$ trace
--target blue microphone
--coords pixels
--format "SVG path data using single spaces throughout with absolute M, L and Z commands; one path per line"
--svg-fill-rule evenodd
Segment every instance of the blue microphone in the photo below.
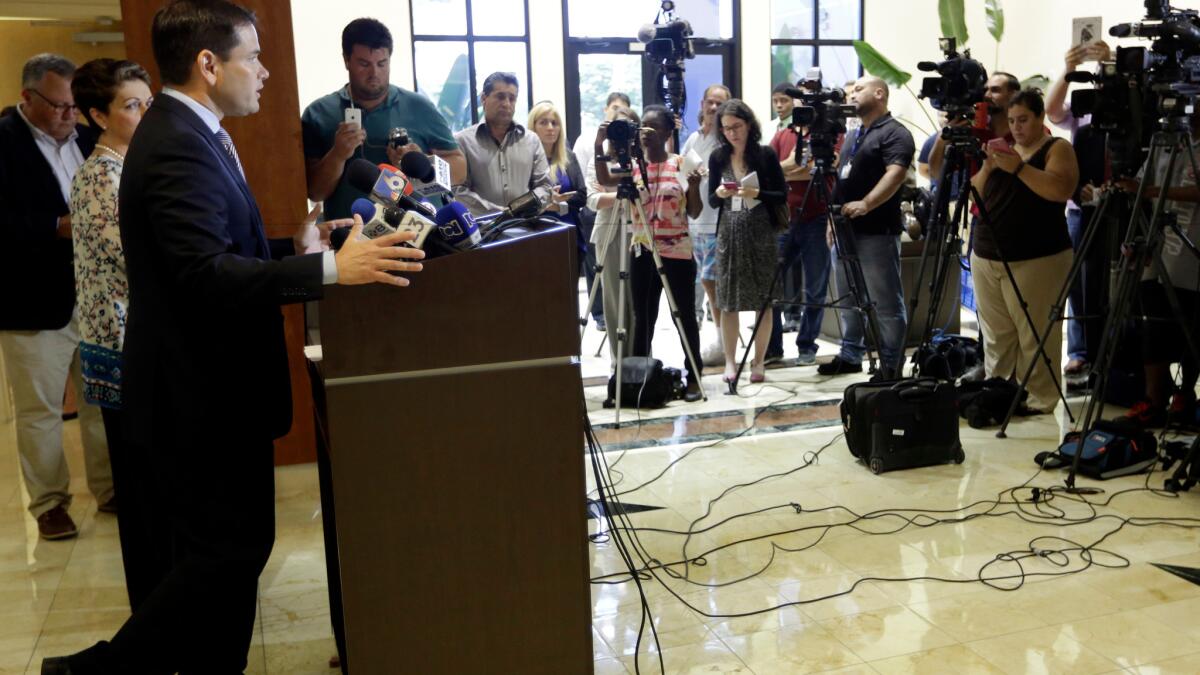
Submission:
M 435 217 L 435 222 L 442 239 L 458 250 L 470 250 L 479 246 L 481 237 L 477 224 L 466 206 L 458 202 L 452 201 L 438 210 Z

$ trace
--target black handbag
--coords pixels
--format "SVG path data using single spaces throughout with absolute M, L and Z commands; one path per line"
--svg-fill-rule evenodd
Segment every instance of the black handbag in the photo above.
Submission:
M 840 409 L 847 444 L 853 456 L 863 461 L 873 473 L 953 462 L 960 463 L 966 459 L 960 441 L 955 389 L 951 384 L 931 378 L 910 379 L 896 381 L 857 383 L 846 388 Z
M 642 408 L 661 408 L 672 400 L 682 397 L 684 389 L 681 370 L 673 368 L 665 368 L 660 360 L 649 357 L 623 357 L 621 364 L 621 407 Z M 616 380 L 615 373 L 608 381 L 606 408 L 615 406 Z

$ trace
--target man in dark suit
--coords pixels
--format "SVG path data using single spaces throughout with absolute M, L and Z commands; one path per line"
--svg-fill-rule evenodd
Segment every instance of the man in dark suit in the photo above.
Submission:
M 68 373 L 82 392 L 78 358 L 79 336 L 75 313 L 75 293 L 69 197 L 73 176 L 94 147 L 91 131 L 77 124 L 77 113 L 70 86 L 75 66 L 62 56 L 41 53 L 25 62 L 22 75 L 22 100 L 12 113 L 0 119 L 0 228 L 6 244 L 0 266 L 0 288 L 5 289 L 0 314 L 0 346 L 16 412 L 17 443 L 25 485 L 30 496 L 29 508 L 44 540 L 73 537 L 79 532 L 67 509 L 71 506 L 70 478 L 62 444 L 62 405 Z M 107 445 L 99 408 L 81 402 L 79 419 L 90 488 L 102 510 L 116 509 Z
M 409 283 L 389 272 L 419 272 L 421 251 L 394 245 L 412 238 L 409 234 L 359 241 L 355 231 L 337 253 L 322 248 L 323 237 L 310 219 L 287 241 L 269 241 L 230 137 L 219 124 L 223 117 L 254 114 L 268 73 L 260 61 L 254 14 L 225 0 L 176 0 L 155 14 L 151 42 L 165 88 L 139 125 L 126 158 L 120 191 L 121 230 L 130 288 L 130 306 L 124 354 L 126 430 L 131 446 L 155 471 L 159 502 L 169 513 L 171 542 L 176 554 L 171 572 L 112 639 L 73 656 L 46 659 L 42 673 L 240 673 L 245 669 L 255 614 L 258 577 L 267 561 L 274 541 L 273 439 L 285 435 L 291 424 L 291 395 L 280 305 L 320 298 L 324 284 Z

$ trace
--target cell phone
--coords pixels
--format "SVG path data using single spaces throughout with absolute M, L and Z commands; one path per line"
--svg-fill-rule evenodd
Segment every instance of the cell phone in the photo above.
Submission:
M 344 112 L 344 122 L 348 124 L 354 124 L 361 128 L 362 111 L 358 108 L 347 108 Z
M 722 182 L 722 187 L 730 191 L 736 191 L 738 188 L 738 183 L 730 181 Z
M 1005 138 L 995 138 L 988 141 L 988 148 L 996 152 L 1008 154 L 1016 154 L 1008 142 Z

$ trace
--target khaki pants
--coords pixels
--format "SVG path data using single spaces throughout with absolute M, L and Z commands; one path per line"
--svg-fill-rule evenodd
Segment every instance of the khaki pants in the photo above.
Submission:
M 79 335 L 75 318 L 66 327 L 57 330 L 0 332 L 0 350 L 3 356 L 8 386 L 15 411 L 18 450 L 25 486 L 31 498 L 29 509 L 35 518 L 59 505 L 66 507 L 71 503 L 69 472 L 63 449 L 62 405 L 68 372 L 79 395 L 79 423 L 89 489 L 101 505 L 113 496 L 113 483 L 103 423 L 99 407 L 84 402 L 79 359 Z
M 601 293 L 608 337 L 607 341 L 612 365 L 616 368 L 618 327 L 624 327 L 626 337 L 622 356 L 631 356 L 634 331 L 633 301 L 630 294 L 631 288 L 628 282 L 622 283 L 620 276 L 622 256 L 629 256 L 629 237 L 621 243 L 619 233 L 620 225 L 615 223 L 606 226 L 597 245 L 597 259 L 603 267 L 601 275 L 602 288 Z M 622 289 L 625 293 L 624 322 L 620 321 L 618 308 Z M 632 259 L 625 264 L 632 270 Z
M 984 259 L 972 254 L 971 265 L 977 303 L 979 321 L 985 352 L 985 369 L 988 377 L 1019 378 L 1024 376 L 1031 358 L 1038 360 L 1028 384 L 1028 406 L 1043 411 L 1053 411 L 1060 400 L 1054 380 L 1061 369 L 1062 351 L 1062 322 L 1050 320 L 1050 311 L 1066 279 L 1073 257 L 1071 249 L 1057 254 L 1035 259 L 1009 263 L 1039 337 L 1050 331 L 1044 347 L 1053 371 L 1047 368 L 1042 357 L 1037 351 L 1038 339 L 1032 331 L 1001 262 Z

